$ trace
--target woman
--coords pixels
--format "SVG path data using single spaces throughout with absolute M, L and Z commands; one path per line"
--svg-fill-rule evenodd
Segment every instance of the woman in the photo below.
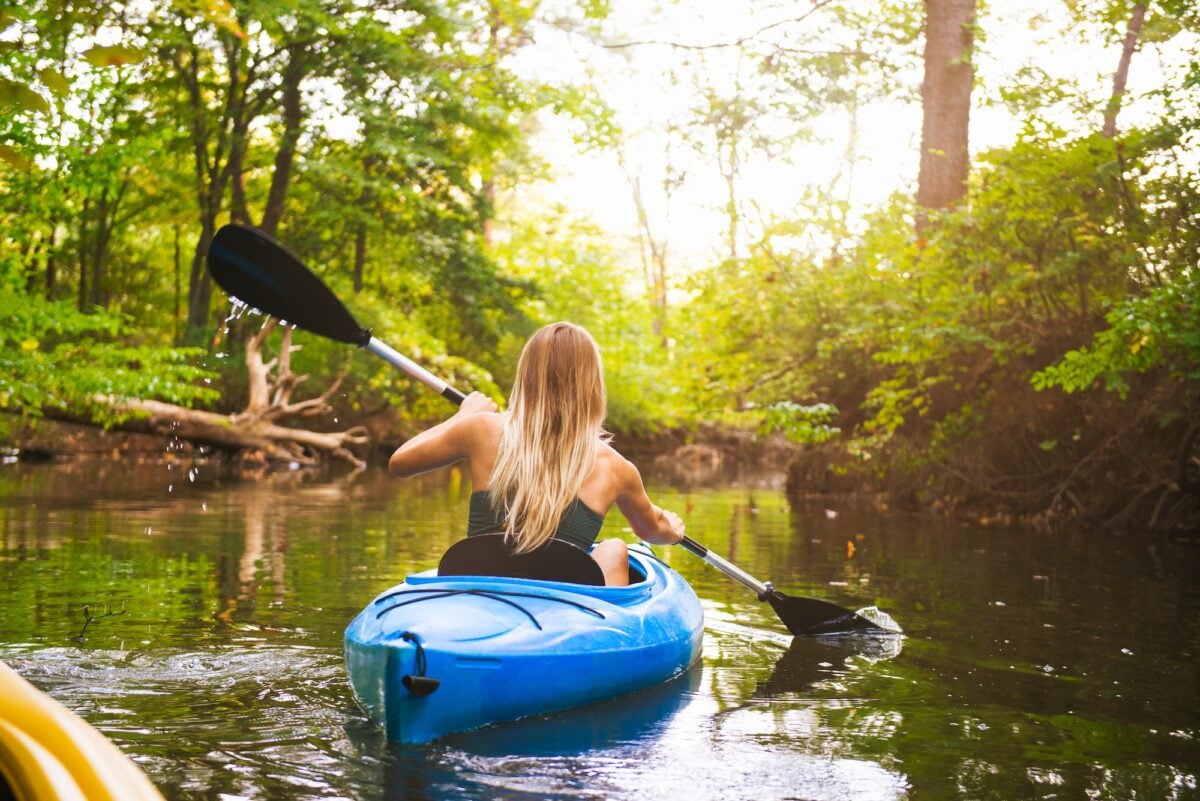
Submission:
M 594 543 L 608 509 L 615 503 L 640 538 L 653 544 L 675 544 L 683 539 L 685 528 L 678 515 L 655 506 L 648 497 L 637 468 L 612 448 L 602 427 L 607 407 L 599 350 L 587 330 L 563 321 L 539 329 L 527 343 L 519 360 L 508 413 L 498 413 L 496 404 L 480 393 L 470 393 L 454 416 L 410 439 L 392 455 L 388 467 L 396 476 L 409 477 L 467 460 L 475 491 L 472 496 L 468 536 L 501 529 L 520 553 L 534 550 L 555 536 L 587 550 Z M 624 541 L 609 538 L 591 551 L 609 586 L 628 585 L 628 553 Z

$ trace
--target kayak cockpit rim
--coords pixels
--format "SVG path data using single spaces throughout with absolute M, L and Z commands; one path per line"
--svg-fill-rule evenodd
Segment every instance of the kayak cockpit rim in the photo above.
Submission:
M 629 552 L 631 579 L 637 576 L 642 579 L 625 587 L 593 586 L 564 582 L 495 576 L 439 576 L 435 568 L 406 576 L 403 582 L 411 587 L 434 585 L 446 590 L 474 590 L 509 587 L 526 591 L 534 590 L 539 587 L 561 593 L 566 592 L 606 602 L 618 606 L 630 606 L 642 602 L 661 588 L 661 580 L 657 572 L 668 568 L 655 556 L 631 548 Z M 386 600 L 387 591 L 375 597 L 374 603 Z

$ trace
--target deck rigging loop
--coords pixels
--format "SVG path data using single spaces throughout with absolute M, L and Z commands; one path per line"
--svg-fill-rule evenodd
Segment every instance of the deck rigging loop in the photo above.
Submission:
M 519 603 L 509 598 L 526 598 L 550 601 L 571 606 L 601 619 L 605 619 L 605 615 L 599 611 L 583 604 L 563 598 L 543 594 L 514 592 L 499 590 L 451 589 L 414 589 L 391 593 L 376 600 L 376 604 L 403 595 L 418 595 L 422 596 L 392 604 L 376 614 L 376 619 L 380 619 L 390 612 L 401 607 L 424 601 L 461 595 L 468 595 L 498 601 L 514 608 L 523 613 L 539 631 L 544 629 L 533 613 Z
M 408 691 L 419 697 L 424 697 L 429 695 L 439 688 L 441 681 L 426 676 L 427 660 L 423 646 L 418 636 L 410 631 L 406 631 L 401 634 L 402 640 L 412 643 L 415 647 L 416 675 L 409 674 L 401 677 L 401 682 Z

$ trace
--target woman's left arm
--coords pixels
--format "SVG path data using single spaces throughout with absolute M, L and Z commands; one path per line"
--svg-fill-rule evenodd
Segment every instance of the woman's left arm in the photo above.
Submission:
M 389 472 L 402 477 L 411 477 L 452 465 L 470 456 L 472 447 L 479 435 L 479 419 L 471 419 L 480 413 L 495 412 L 498 408 L 491 399 L 481 393 L 473 392 L 462 402 L 459 409 L 452 417 L 412 437 L 395 451 L 389 461 Z

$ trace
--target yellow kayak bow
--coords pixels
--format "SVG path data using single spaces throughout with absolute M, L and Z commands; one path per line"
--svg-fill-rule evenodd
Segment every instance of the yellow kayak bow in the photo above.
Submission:
M 12 797 L 19 801 L 163 801 L 163 797 L 138 766 L 102 734 L 80 717 L 30 684 L 7 665 L 0 661 L 0 798 Z

